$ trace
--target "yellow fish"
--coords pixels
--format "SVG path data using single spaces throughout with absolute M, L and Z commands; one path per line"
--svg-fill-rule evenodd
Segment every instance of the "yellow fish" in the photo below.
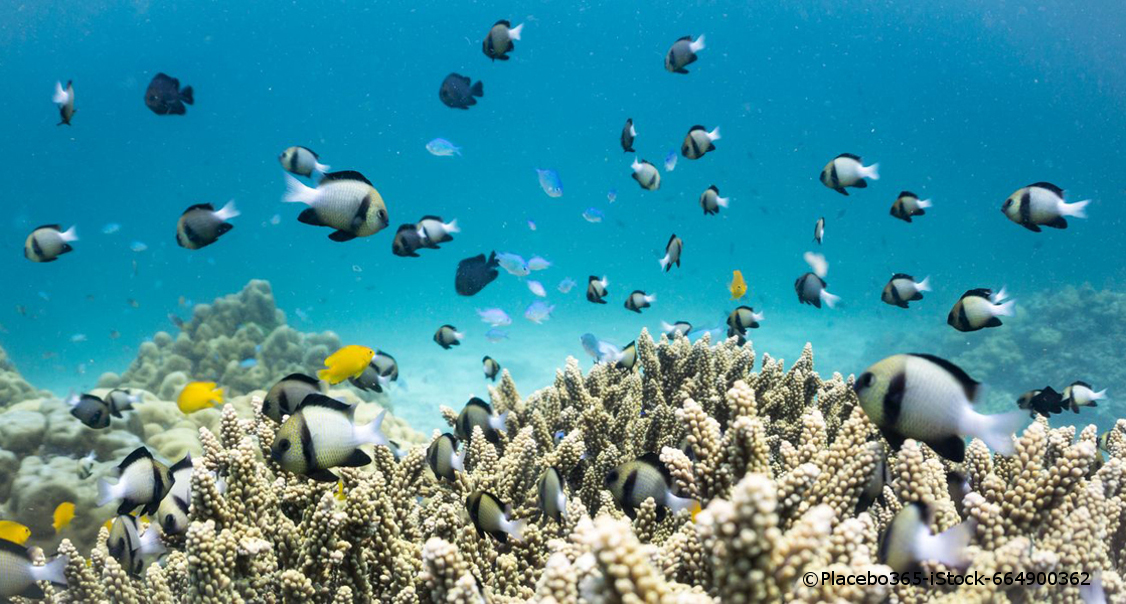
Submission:
M 29 528 L 19 523 L 12 521 L 4 520 L 0 522 L 0 539 L 12 542 L 23 546 L 31 536 L 31 532 Z
M 349 345 L 342 348 L 325 359 L 324 363 L 326 367 L 318 372 L 319 378 L 331 384 L 337 384 L 349 378 L 359 377 L 369 365 L 375 354 L 374 350 L 366 347 L 355 345 Z
M 342 480 L 339 480 L 337 486 L 335 496 L 337 500 L 342 502 L 346 500 L 346 497 L 344 489 L 344 484 Z
M 54 512 L 54 520 L 53 524 L 56 534 L 60 532 L 70 524 L 75 515 L 75 504 L 72 502 L 63 502 L 57 506 Z
M 729 286 L 732 300 L 740 299 L 747 293 L 747 286 L 740 270 L 733 270 L 733 278 Z
M 179 395 L 177 403 L 181 411 L 186 414 L 213 407 L 223 402 L 223 393 L 221 388 L 217 388 L 215 382 L 191 382 L 182 389 Z

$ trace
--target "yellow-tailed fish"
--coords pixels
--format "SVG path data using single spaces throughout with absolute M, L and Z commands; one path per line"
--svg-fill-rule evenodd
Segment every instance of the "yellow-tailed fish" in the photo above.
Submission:
M 187 415 L 201 410 L 213 407 L 223 402 L 223 393 L 221 388 L 217 388 L 215 382 L 191 382 L 182 389 L 179 395 L 177 403 L 181 411 Z
M 53 526 L 57 534 L 70 524 L 75 515 L 75 504 L 72 502 L 62 502 L 56 508 L 53 517 Z
M 335 496 L 338 501 L 344 502 L 346 499 L 344 488 L 344 484 L 342 480 L 337 482 L 337 487 L 335 491 Z
M 2 520 L 0 523 L 0 539 L 12 542 L 21 545 L 25 544 L 31 535 L 30 529 L 24 525 L 14 521 Z
M 337 384 L 349 378 L 359 377 L 364 371 L 372 360 L 375 354 L 374 349 L 356 345 L 347 345 L 325 359 L 324 363 L 326 367 L 318 372 L 318 377 L 330 384 Z
M 740 270 L 733 270 L 733 279 L 728 285 L 732 300 L 740 299 L 747 293 L 747 285 Z

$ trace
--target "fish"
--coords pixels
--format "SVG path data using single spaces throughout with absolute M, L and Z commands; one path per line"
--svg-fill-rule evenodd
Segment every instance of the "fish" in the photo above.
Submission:
M 76 418 L 89 428 L 96 429 L 105 429 L 110 425 L 111 410 L 108 404 L 101 398 L 91 394 L 82 394 L 74 403 L 70 410 L 70 414 Z
M 275 214 L 270 218 L 269 222 L 271 225 L 276 226 L 280 224 L 281 222 L 281 218 L 280 214 Z
M 485 377 L 495 382 L 501 370 L 500 364 L 489 356 L 484 356 L 482 360 Z
M 583 211 L 582 216 L 587 222 L 594 223 L 601 223 L 605 217 L 603 212 L 598 209 L 593 207 L 590 207 Z
M 1108 601 L 1103 585 L 1101 571 L 1095 571 L 1092 575 L 1090 581 L 1085 584 L 1080 584 L 1077 589 L 1080 598 L 1083 604 L 1106 604 Z
M 354 378 L 360 376 L 371 362 L 375 355 L 375 351 L 367 347 L 356 345 L 347 345 L 338 350 L 324 360 L 325 368 L 318 371 L 317 377 L 331 384 L 338 384 L 349 378 Z
M 309 394 L 302 402 L 295 413 L 288 418 L 278 431 L 270 450 L 271 458 L 287 471 L 303 475 L 320 482 L 336 482 L 337 477 L 328 470 L 337 467 L 360 467 L 371 463 L 371 458 L 358 447 L 368 444 L 388 446 L 389 442 L 380 427 L 386 415 L 385 409 L 371 423 L 361 426 L 354 425 L 354 407 L 321 394 Z
M 116 500 L 121 502 L 117 510 L 118 515 L 128 514 L 140 506 L 143 514 L 154 514 L 157 510 L 160 502 L 167 494 L 171 488 L 173 479 L 167 466 L 154 458 L 146 447 L 141 446 L 129 454 L 117 467 L 119 478 L 117 483 L 111 484 L 105 479 L 98 480 L 98 491 L 97 508 Z
M 159 72 L 151 81 L 146 90 L 144 100 L 147 107 L 154 113 L 158 115 L 183 115 L 187 112 L 185 105 L 194 105 L 194 92 L 191 86 L 181 87 L 179 80 Z
M 499 443 L 500 432 L 505 431 L 508 412 L 498 415 L 494 415 L 492 406 L 477 397 L 472 397 L 465 405 L 455 421 L 455 434 L 460 441 L 469 442 L 472 436 L 474 427 L 480 427 L 487 441 L 494 444 Z
M 530 218 L 527 222 L 528 228 L 532 231 L 536 231 L 537 229 L 536 223 L 532 220 Z
M 831 309 L 835 307 L 840 300 L 839 296 L 833 295 L 826 290 L 827 284 L 821 277 L 811 272 L 807 272 L 798 278 L 795 283 L 795 290 L 801 304 L 808 304 L 820 309 L 823 303 Z
M 561 282 L 557 285 L 557 289 L 560 293 L 567 294 L 577 283 L 571 278 L 567 277 L 560 281 Z
M 458 294 L 464 296 L 472 296 L 480 292 L 483 288 L 496 279 L 499 274 L 497 267 L 502 266 L 494 250 L 487 259 L 483 254 L 461 260 L 458 264 L 455 276 L 455 289 Z
M 607 285 L 608 287 L 608 279 L 604 276 L 600 278 L 592 275 L 588 277 L 588 286 L 586 296 L 588 301 L 599 304 L 606 304 L 604 299 L 608 294 Z
M 894 573 L 920 572 L 922 560 L 935 560 L 952 568 L 964 568 L 970 560 L 965 550 L 974 534 L 974 521 L 963 522 L 937 535 L 932 535 L 929 528 L 928 511 L 927 505 L 917 500 L 905 504 L 885 530 L 878 548 L 878 561 L 890 567 Z
M 130 307 L 135 308 L 139 308 L 140 306 L 139 302 L 135 299 L 129 298 L 128 300 L 127 298 L 127 303 Z
M 471 78 L 455 73 L 450 73 L 443 81 L 439 90 L 439 97 L 442 103 L 451 108 L 467 110 L 472 106 L 477 104 L 476 98 L 483 98 L 483 85 L 481 81 L 471 84 Z
M 1111 453 L 1110 448 L 1110 440 L 1112 433 L 1114 430 L 1113 428 L 1110 430 L 1108 430 L 1100 434 L 1097 440 L 1098 444 L 1098 448 L 1102 450 L 1107 453 Z
M 484 491 L 476 490 L 467 497 L 465 504 L 471 520 L 480 538 L 484 538 L 487 533 L 501 543 L 506 543 L 509 537 L 517 541 L 521 540 L 522 532 L 527 522 L 523 520 L 510 520 L 509 506 L 500 501 L 496 496 Z
M 633 144 L 637 135 L 632 118 L 627 118 L 620 135 L 620 142 L 624 152 L 634 153 Z
M 980 383 L 974 380 L 962 369 L 949 361 L 933 355 L 914 353 L 889 356 L 868 368 L 855 380 L 854 389 L 865 412 L 894 450 L 899 450 L 905 439 L 911 438 L 926 444 L 940 456 L 958 464 L 965 460 L 965 436 L 980 438 L 992 450 L 1002 455 L 1010 455 L 1015 451 L 1011 436 L 1026 420 L 1022 411 L 992 415 L 984 415 L 975 411 L 972 405 L 979 393 Z
M 443 138 L 435 138 L 427 143 L 425 147 L 428 152 L 435 156 L 446 157 L 455 155 L 462 156 L 461 149 L 453 143 Z
M 699 202 L 705 215 L 714 215 L 718 214 L 720 208 L 727 208 L 729 205 L 729 198 L 724 198 L 719 196 L 719 189 L 714 185 L 712 185 L 700 195 Z
M 621 349 L 619 357 L 615 364 L 616 368 L 632 371 L 636 363 L 637 359 L 636 342 L 632 341 Z
M 537 271 L 544 270 L 552 266 L 551 262 L 537 255 L 527 261 L 527 268 L 531 271 Z
M 877 463 L 859 495 L 854 511 L 856 515 L 868 510 L 883 494 L 884 486 L 891 484 L 892 478 L 883 445 L 879 442 L 870 442 L 867 447 L 876 453 Z
M 387 209 L 384 200 L 368 179 L 357 171 L 340 171 L 325 174 L 315 188 L 306 185 L 291 175 L 286 174 L 287 192 L 283 201 L 290 203 L 302 203 L 308 206 L 298 217 L 298 221 L 308 225 L 329 227 L 335 230 L 328 236 L 332 241 L 341 242 L 372 235 L 387 227 L 389 222 Z
M 596 363 L 602 362 L 613 363 L 619 362 L 622 358 L 622 350 L 610 342 L 600 340 L 591 333 L 585 333 L 580 337 L 580 341 L 584 350 L 593 357 Z
M 30 528 L 18 522 L 6 520 L 0 520 L 0 541 L 5 541 L 21 545 L 25 544 L 30 538 L 31 534 Z
M 656 300 L 655 294 L 647 294 L 641 290 L 634 290 L 627 298 L 624 304 L 626 309 L 640 314 L 642 309 L 650 307 L 652 303 Z
M 691 509 L 699 506 L 698 502 L 692 499 L 679 497 L 672 492 L 672 475 L 656 453 L 647 452 L 639 458 L 619 465 L 608 472 L 603 482 L 630 519 L 636 518 L 636 511 L 646 499 L 652 498 L 657 506 L 657 522 L 662 521 L 668 512 L 676 513 L 682 510 Z
M 507 331 L 496 328 L 492 328 L 485 333 L 485 337 L 489 342 L 496 343 L 508 339 L 508 335 Z
M 739 306 L 729 314 L 726 321 L 729 328 L 729 337 L 735 337 L 736 335 L 745 336 L 746 329 L 756 329 L 760 327 L 760 322 L 764 320 L 764 313 L 755 312 L 753 308 L 749 306 Z
M 72 81 L 68 80 L 65 89 L 62 83 L 57 80 L 52 100 L 58 107 L 61 120 L 57 125 L 66 125 L 71 126 L 71 119 L 76 112 L 75 105 L 75 95 Z
M 1065 217 L 1086 218 L 1086 208 L 1090 200 L 1068 203 L 1064 199 L 1064 191 L 1056 185 L 1045 182 L 1038 182 L 1019 189 L 1004 201 L 1001 210 L 1011 221 L 1020 225 L 1033 232 L 1040 232 L 1042 226 L 1065 230 L 1069 224 Z
M 683 248 L 683 241 L 673 233 L 666 245 L 666 255 L 659 260 L 660 267 L 666 272 L 670 271 L 674 263 L 679 269 L 681 256 Z
M 328 383 L 313 377 L 299 373 L 294 373 L 286 376 L 275 383 L 267 392 L 262 402 L 261 410 L 264 415 L 277 423 L 282 423 L 283 417 L 295 413 L 305 397 L 311 394 L 328 394 Z
M 555 310 L 555 305 L 550 305 L 543 301 L 537 300 L 527 306 L 524 314 L 525 318 L 537 324 L 541 324 L 550 318 L 551 314 Z
M 378 393 L 382 392 L 384 388 L 389 387 L 390 383 L 398 380 L 399 372 L 397 361 L 388 353 L 377 350 L 371 361 L 360 375 L 349 379 L 351 384 L 362 390 L 372 390 Z
M 402 257 L 419 257 L 418 250 L 425 247 L 429 247 L 418 231 L 418 226 L 415 224 L 404 224 L 399 226 L 393 239 L 392 244 L 392 251 L 394 255 Z
M 56 557 L 46 564 L 41 566 L 35 564 L 29 551 L 20 544 L 0 538 L 0 568 L 4 569 L 0 576 L 0 598 L 7 599 L 16 596 L 37 600 L 47 596 L 37 582 L 44 581 L 61 586 L 67 586 L 65 571 L 70 558 L 62 555 Z
M 102 228 L 102 233 L 108 235 L 114 234 L 120 231 L 121 226 L 116 223 L 108 223 Z
M 546 297 L 546 291 L 544 287 L 541 282 L 533 280 L 529 280 L 526 284 L 530 292 L 539 297 Z
M 251 357 L 244 359 L 238 363 L 238 366 L 243 369 L 252 369 L 258 365 L 258 359 Z
M 140 253 L 148 250 L 148 246 L 143 242 L 139 241 L 135 241 L 130 244 L 130 248 L 132 252 Z
M 565 483 L 559 471 L 554 467 L 549 466 L 545 470 L 537 484 L 537 493 L 538 503 L 545 516 L 561 524 L 565 518 L 567 513 L 566 507 L 567 497 L 564 489 Z
M 458 453 L 457 448 L 458 442 L 455 436 L 449 433 L 443 433 L 428 445 L 426 456 L 427 463 L 436 477 L 452 482 L 456 482 L 455 470 L 464 472 L 464 460 L 467 448 Z
M 526 261 L 521 256 L 514 254 L 505 252 L 495 256 L 500 267 L 504 268 L 509 274 L 519 277 L 527 276 L 531 271 Z
M 1089 383 L 1081 381 L 1075 381 L 1064 389 L 1062 396 L 1063 400 L 1072 411 L 1077 414 L 1080 407 L 1097 407 L 1096 401 L 1107 399 L 1106 389 L 1095 392 Z
M 186 454 L 183 458 L 170 468 L 173 478 L 173 484 L 172 488 L 159 505 L 156 518 L 165 535 L 177 535 L 186 532 L 189 522 L 189 512 L 191 500 L 191 478 L 194 468 L 190 454 Z
M 818 244 L 822 244 L 824 235 L 825 227 L 825 218 L 821 217 L 816 221 L 815 226 L 814 235 L 814 239 Z
M 515 49 L 514 41 L 520 40 L 523 24 L 512 27 L 509 21 L 501 19 L 497 21 L 489 31 L 482 43 L 483 53 L 493 61 L 498 60 L 507 61 L 510 57 L 506 55 Z
M 301 146 L 289 146 L 279 156 L 279 162 L 286 171 L 296 175 L 311 177 L 314 173 L 327 174 L 331 166 L 319 162 L 319 155 L 311 149 Z
M 539 183 L 544 192 L 550 197 L 557 198 L 563 196 L 563 187 L 560 176 L 555 170 L 549 169 L 544 169 L 536 168 Z
M 75 504 L 72 502 L 63 502 L 58 505 L 54 511 L 53 516 L 53 527 L 57 535 L 69 525 L 75 516 Z
M 232 199 L 222 208 L 216 211 L 212 205 L 207 203 L 190 206 L 180 217 L 177 224 L 176 240 L 179 246 L 191 250 L 201 249 L 214 243 L 224 234 L 230 231 L 234 227 L 227 221 L 240 215 Z
M 829 162 L 821 171 L 820 180 L 825 186 L 848 197 L 846 187 L 861 188 L 866 188 L 868 184 L 866 179 L 879 180 L 878 163 L 870 166 L 863 166 L 860 156 L 847 153 L 842 153 Z
M 73 247 L 69 244 L 78 240 L 76 228 L 72 226 L 64 232 L 60 226 L 56 224 L 37 226 L 26 238 L 24 248 L 24 257 L 31 261 L 39 263 L 54 262 L 59 256 L 73 251 Z
M 631 164 L 632 178 L 637 181 L 640 187 L 646 190 L 654 191 L 659 189 L 661 179 L 660 174 L 654 165 L 643 159 L 639 161 L 636 157 Z
M 143 398 L 141 394 L 135 394 L 123 389 L 114 389 L 107 393 L 104 398 L 110 413 L 114 417 L 121 418 L 123 411 L 133 410 L 133 405 L 142 402 Z
M 734 270 L 732 280 L 728 285 L 728 289 L 731 294 L 731 300 L 737 300 L 745 296 L 748 290 L 747 285 L 740 270 Z
M 1024 393 L 1017 399 L 1017 407 L 1028 412 L 1031 418 L 1039 414 L 1047 418 L 1054 414 L 1059 414 L 1068 408 L 1068 404 L 1064 401 L 1064 397 L 1050 386 L 1045 386 L 1044 388 L 1031 390 Z
M 884 288 L 881 295 L 881 300 L 887 304 L 907 309 L 909 302 L 923 300 L 923 292 L 930 292 L 929 276 L 920 281 L 916 281 L 914 277 L 901 273 L 894 273 Z
M 705 48 L 705 35 L 700 35 L 694 42 L 690 36 L 684 36 L 675 41 L 666 54 L 664 64 L 667 71 L 680 74 L 686 74 L 689 72 L 684 68 L 697 60 L 697 54 Z
M 439 247 L 438 244 L 448 242 L 453 240 L 451 234 L 460 232 L 456 219 L 445 224 L 439 216 L 428 215 L 422 217 L 417 224 L 417 233 L 424 246 L 436 249 Z
M 108 552 L 131 576 L 139 576 L 144 569 L 146 561 L 167 551 L 161 542 L 159 532 L 151 524 L 141 536 L 138 519 L 128 515 L 118 515 L 112 522 L 109 529 L 109 536 L 106 543 Z
M 451 325 L 446 324 L 439 327 L 432 338 L 438 345 L 447 350 L 454 346 L 460 345 L 461 341 L 464 337 L 464 334 L 459 332 Z
M 971 490 L 967 476 L 962 472 L 955 470 L 947 470 L 945 474 L 947 488 L 947 492 L 957 511 L 960 517 L 965 517 L 964 499 Z
M 617 197 L 617 193 L 616 189 L 610 189 L 607 193 L 607 199 L 610 203 L 614 203 Z
M 182 388 L 176 402 L 183 414 L 189 414 L 223 404 L 223 389 L 217 387 L 215 382 L 190 382 Z
M 926 209 L 932 206 L 931 200 L 920 200 L 917 195 L 909 191 L 901 191 L 892 205 L 890 211 L 890 215 L 906 222 L 911 223 L 914 216 L 921 216 L 926 214 Z
M 692 324 L 686 321 L 678 321 L 672 324 L 662 321 L 661 324 L 661 331 L 671 339 L 673 339 L 678 336 L 685 336 L 694 329 L 693 328 Z
M 721 138 L 718 126 L 709 132 L 703 125 L 693 125 L 686 135 L 681 146 L 681 154 L 688 159 L 695 160 L 716 149 L 714 142 Z
M 92 476 L 97 458 L 96 451 L 92 450 L 89 454 L 78 460 L 78 475 L 80 479 L 84 481 L 88 479 Z
M 112 340 L 116 340 L 116 339 L 120 338 L 121 335 L 119 331 L 115 330 L 111 330 L 109 334 L 109 338 Z
M 804 261 L 809 265 L 813 273 L 819 277 L 823 278 L 827 275 L 828 265 L 824 255 L 813 252 L 805 252 L 803 256 Z
M 678 155 L 677 150 L 673 149 L 668 152 L 665 157 L 664 162 L 664 166 L 666 170 L 670 172 L 675 170 L 677 163 L 678 159 Z
M 511 318 L 501 308 L 488 308 L 486 309 L 477 309 L 476 311 L 482 321 L 493 327 L 507 326 L 511 324 Z
M 73 343 L 81 343 L 87 341 L 87 336 L 84 334 L 78 333 L 71 336 L 70 341 Z
M 948 314 L 947 323 L 958 331 L 971 332 L 987 328 L 999 327 L 1003 324 L 999 317 L 1007 317 L 1015 315 L 1015 300 L 1005 301 L 1008 295 L 1004 287 L 998 292 L 984 288 L 966 290 Z

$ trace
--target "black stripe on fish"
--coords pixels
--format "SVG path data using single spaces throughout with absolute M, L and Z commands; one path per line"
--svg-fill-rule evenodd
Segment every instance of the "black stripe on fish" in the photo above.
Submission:
M 906 387 L 906 370 L 897 373 L 891 380 L 883 401 L 883 425 L 891 427 L 895 426 L 901 414 L 902 410 L 903 399 Z
M 302 446 L 302 452 L 306 466 L 306 472 L 311 471 L 315 469 L 315 454 L 313 441 L 311 433 L 307 424 L 302 417 L 300 423 L 299 436 Z
M 45 258 L 44 252 L 40 244 L 37 236 L 33 235 L 31 239 L 32 247 L 32 251 L 34 255 L 38 258 Z
M 1028 225 L 1032 224 L 1031 213 L 1031 207 L 1030 192 L 1027 188 L 1021 196 L 1021 203 L 1019 211 L 1020 221 L 1023 224 Z
M 297 173 L 298 169 L 298 162 L 301 148 L 297 148 L 291 156 L 289 164 L 289 171 Z
M 186 502 L 182 499 L 176 496 L 172 496 L 173 501 L 180 510 L 186 515 L 188 515 L 190 506 L 189 502 Z
M 830 181 L 833 188 L 840 188 L 840 181 L 838 175 L 835 161 L 831 163 L 830 172 Z
M 371 195 L 369 192 L 363 199 L 356 213 L 353 217 L 350 225 L 350 229 L 352 233 L 358 232 L 365 222 L 367 214 L 371 206 Z

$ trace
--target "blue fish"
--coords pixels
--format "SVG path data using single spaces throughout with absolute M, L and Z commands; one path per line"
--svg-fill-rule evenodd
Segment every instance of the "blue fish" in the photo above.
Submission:
M 674 149 L 669 152 L 666 156 L 664 162 L 665 167 L 666 171 L 673 171 L 676 166 L 678 158 L 677 151 Z
M 617 197 L 617 193 L 616 189 L 610 189 L 607 194 L 607 198 L 610 203 L 614 203 L 615 202 Z
M 120 229 L 120 225 L 116 223 L 109 223 L 104 226 L 102 232 L 107 235 L 117 233 Z
M 554 198 L 563 196 L 563 187 L 560 176 L 555 170 L 549 169 L 541 169 L 537 168 L 536 171 L 538 175 L 540 185 L 547 195 Z
M 258 360 L 252 357 L 243 360 L 239 363 L 239 367 L 246 369 L 252 368 L 258 365 Z
M 582 213 L 582 217 L 587 221 L 593 223 L 599 223 L 603 220 L 604 216 L 603 212 L 594 207 L 590 207 Z
M 426 148 L 432 155 L 439 156 L 446 156 L 461 155 L 461 148 L 446 139 L 440 138 L 435 138 L 426 144 Z
M 508 339 L 508 332 L 502 329 L 496 328 L 492 328 L 485 333 L 485 338 L 490 342 L 496 343 Z

